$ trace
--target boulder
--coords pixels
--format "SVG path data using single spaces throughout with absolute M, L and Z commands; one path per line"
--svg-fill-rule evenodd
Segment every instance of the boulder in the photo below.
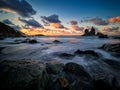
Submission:
M 58 40 L 55 40 L 52 42 L 57 43 L 62 43 L 62 42 Z
M 33 44 L 38 42 L 36 41 L 38 40 L 33 39 L 28 41 L 30 42 L 29 43 Z
M 100 74 L 100 77 L 99 74 L 97 78 L 95 78 L 94 85 L 94 90 L 119 90 L 120 88 L 118 84 L 118 82 L 115 76 L 114 75 L 110 75 L 109 73 L 109 75 L 106 74 L 102 75 L 102 78 Z
M 49 75 L 49 79 L 48 83 L 49 82 L 46 88 L 46 90 L 93 90 L 93 81 L 91 77 L 90 76 L 81 65 L 74 63 L 70 62 L 72 63 L 69 63 L 65 64 L 63 71 L 55 75 Z
M 11 60 L 13 61 L 6 60 L 2 60 L 4 61 L 0 61 L 0 90 L 44 90 L 46 86 L 48 79 L 48 77 L 46 71 L 45 65 L 43 63 L 35 62 L 37 61 L 25 60 Z
M 74 57 L 74 55 L 67 53 L 63 53 L 59 54 L 59 57 L 67 59 L 70 59 Z
M 96 53 L 96 52 L 92 50 L 88 50 L 84 51 L 78 49 L 78 50 L 73 53 L 76 55 L 88 55 L 96 57 L 99 57 L 98 53 Z
M 64 65 L 65 64 L 59 63 L 46 63 L 46 69 L 48 74 L 57 74 L 61 72 L 62 72 Z
M 99 35 L 98 38 L 108 38 L 108 36 L 106 35 Z
M 100 49 L 104 49 L 103 50 L 111 52 L 112 54 L 118 57 L 120 57 L 120 43 L 116 43 L 118 44 L 105 44 L 100 47 Z
M 69 86 L 70 90 L 92 90 L 93 88 L 93 79 L 91 77 L 84 68 L 84 67 L 78 64 L 70 62 L 71 63 L 67 63 L 65 66 L 63 71 L 66 72 L 68 80 L 69 82 L 70 80 L 70 82 Z

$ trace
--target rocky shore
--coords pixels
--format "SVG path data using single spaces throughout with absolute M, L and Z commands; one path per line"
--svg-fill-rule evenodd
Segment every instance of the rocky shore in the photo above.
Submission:
M 27 60 L 1 60 L 0 63 L 0 90 L 120 90 L 120 61 L 104 59 L 100 57 L 100 56 L 97 52 L 90 50 L 83 51 L 81 50 L 76 50 L 73 55 L 71 54 L 63 53 L 58 56 L 64 58 L 69 58 L 77 56 L 85 56 L 89 57 L 88 60 L 88 62 L 92 62 L 87 66 L 81 65 L 77 63 L 73 62 L 69 62 L 64 64 L 59 62 L 50 62 L 44 63 L 39 61 Z M 101 49 L 106 51 L 110 51 L 111 55 L 119 55 L 120 44 L 105 44 L 98 49 Z M 89 60 L 89 58 L 91 58 L 94 60 Z
M 110 75 L 110 74 L 104 72 L 93 77 L 87 71 L 84 67 L 78 64 L 71 62 L 68 63 L 64 65 L 65 64 L 59 63 L 43 63 L 35 61 L 29 60 L 11 60 L 13 61 L 3 60 L 5 61 L 0 61 L 0 90 L 119 90 L 120 88 L 120 77 L 113 74 Z M 120 65 L 120 62 L 112 61 L 105 61 L 108 65 L 119 73 L 120 73 L 120 70 L 118 66 Z

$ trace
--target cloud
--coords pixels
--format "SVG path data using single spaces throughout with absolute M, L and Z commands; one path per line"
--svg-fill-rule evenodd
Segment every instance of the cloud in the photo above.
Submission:
M 32 18 L 28 20 L 23 19 L 19 18 L 18 19 L 18 20 L 24 23 L 25 23 L 26 26 L 38 27 L 42 27 L 42 25 L 34 19 Z
M 115 17 L 111 18 L 110 18 L 107 20 L 111 23 L 116 23 L 116 22 L 120 23 L 120 16 Z
M 55 28 L 64 28 L 64 26 L 59 23 L 50 23 L 50 26 L 53 26 Z
M 15 29 L 16 30 L 20 30 L 22 28 L 18 25 L 13 24 L 11 20 L 7 19 L 6 19 L 2 21 L 2 23 L 6 24 Z
M 62 26 L 60 19 L 59 21 L 59 16 L 55 14 L 49 16 L 48 17 L 44 16 L 41 16 L 43 24 L 46 26 L 51 26 L 55 28 L 64 28 L 63 24 Z
M 15 25 L 8 19 L 6 19 L 2 21 L 4 24 L 13 25 Z
M 71 27 L 70 25 L 71 29 L 79 31 L 81 31 L 85 28 L 83 27 L 79 27 L 77 24 L 79 23 L 77 21 L 73 20 L 70 21 Z
M 110 32 L 114 31 L 118 31 L 119 29 L 119 27 L 112 27 L 106 26 L 108 27 L 104 27 L 104 31 L 110 31 Z
M 70 21 L 71 25 L 77 25 L 79 23 L 77 21 L 73 20 Z
M 59 16 L 55 14 L 52 15 L 47 17 L 45 16 L 41 16 L 43 22 L 44 21 L 50 23 L 61 23 L 60 19 L 59 21 Z
M 84 29 L 84 27 L 80 27 L 76 25 L 71 25 L 71 28 L 78 31 L 83 31 Z
M 87 21 L 89 21 L 95 24 L 96 25 L 108 25 L 109 23 L 109 22 L 98 17 L 94 17 L 96 18 L 92 18 Z
M 3 11 L 14 13 L 18 13 L 20 16 L 25 17 L 32 17 L 30 16 L 36 14 L 36 12 L 29 3 L 25 0 L 0 0 L 0 9 L 5 10 Z

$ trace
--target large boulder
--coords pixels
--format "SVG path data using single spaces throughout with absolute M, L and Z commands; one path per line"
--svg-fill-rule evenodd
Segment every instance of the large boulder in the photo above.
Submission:
M 93 79 L 91 77 L 81 65 L 74 63 L 70 62 L 70 63 L 65 64 L 63 69 L 61 73 L 60 71 L 59 73 L 55 75 L 54 73 L 54 75 L 52 74 L 49 75 L 49 79 L 48 84 L 46 88 L 46 90 L 93 90 Z
M 92 50 L 88 50 L 84 51 L 78 49 L 78 50 L 73 53 L 76 55 L 87 55 L 97 57 L 99 57 L 99 54 L 96 52 Z
M 70 82 L 71 82 L 69 87 L 70 89 L 71 90 L 92 90 L 93 88 L 93 79 L 91 77 L 84 68 L 84 67 L 78 64 L 70 62 L 71 63 L 67 63 L 64 68 L 64 72 L 67 72 L 65 73 L 69 75 L 67 77 Z
M 120 57 L 120 43 L 116 43 L 118 44 L 105 44 L 100 47 L 100 49 L 104 49 L 103 50 L 111 52 L 113 55 Z
M 94 90 L 120 90 L 119 85 L 118 79 L 113 75 L 111 74 L 107 75 L 109 74 L 99 75 L 101 74 L 97 75 L 94 79 Z
M 59 63 L 46 63 L 46 69 L 48 74 L 57 74 L 61 72 L 62 72 L 64 65 L 65 64 Z
M 45 65 L 43 63 L 35 62 L 37 61 L 25 60 L 18 60 L 14 61 L 16 60 L 12 61 L 4 60 L 5 61 L 0 61 L 0 90 L 43 90 L 45 89 L 48 78 L 46 71 Z
M 73 54 L 65 53 L 60 53 L 59 56 L 61 58 L 70 59 L 74 57 L 74 55 Z

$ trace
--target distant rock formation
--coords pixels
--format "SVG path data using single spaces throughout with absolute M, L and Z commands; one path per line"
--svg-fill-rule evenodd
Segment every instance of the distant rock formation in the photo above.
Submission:
M 97 33 L 94 27 L 92 27 L 89 32 L 89 29 L 85 29 L 84 34 L 81 36 L 98 36 L 100 38 L 108 38 L 108 36 L 102 33 L 98 32 Z
M 93 26 L 90 31 L 87 29 L 85 29 L 83 36 L 95 36 L 96 34 L 95 35 L 95 30 Z
M 9 26 L 4 24 L 5 23 L 1 23 L 0 21 L 0 38 L 13 37 L 18 37 L 25 36 L 22 32 L 15 30 Z

